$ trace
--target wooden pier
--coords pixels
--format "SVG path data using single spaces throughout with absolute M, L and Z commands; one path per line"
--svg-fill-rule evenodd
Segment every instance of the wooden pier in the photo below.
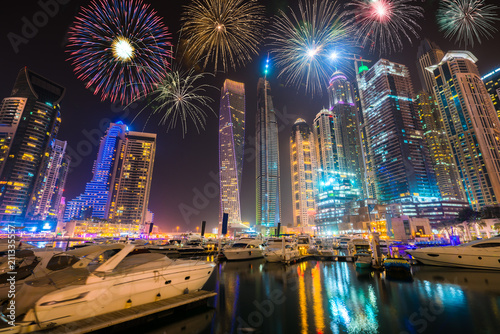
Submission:
M 36 330 L 36 333 L 45 334 L 82 334 L 104 329 L 109 327 L 118 325 L 133 321 L 139 321 L 140 318 L 157 317 L 158 315 L 181 307 L 194 306 L 201 306 L 207 299 L 216 295 L 216 293 L 202 290 L 201 290 L 151 303 L 137 306 L 97 316 L 42 330 Z M 35 331 L 25 327 L 17 326 L 12 328 L 19 331 L 11 331 L 11 333 L 30 333 Z M 149 322 L 151 319 L 147 319 Z

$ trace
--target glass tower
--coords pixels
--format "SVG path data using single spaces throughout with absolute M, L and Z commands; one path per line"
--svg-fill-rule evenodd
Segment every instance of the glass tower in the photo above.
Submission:
M 220 104 L 219 127 L 219 166 L 220 188 L 220 222 L 224 213 L 228 213 L 228 223 L 230 227 L 239 227 L 241 223 L 240 194 L 242 169 L 244 150 L 245 120 L 245 88 L 243 83 L 238 82 L 226 79 L 222 88 Z
M 444 52 L 441 50 L 437 44 L 427 39 L 423 39 L 419 45 L 417 52 L 417 62 L 416 64 L 421 85 L 423 91 L 433 95 L 433 77 L 431 73 L 426 70 L 426 67 L 439 63 L 444 56 Z
M 293 227 L 302 226 L 314 225 L 314 217 L 316 209 L 315 202 L 315 198 L 317 191 L 316 169 L 317 169 L 314 136 L 310 128 L 304 120 L 299 118 L 292 127 L 290 142 L 291 173 L 292 183 L 293 211 Z
M 449 142 L 462 185 L 469 203 L 473 209 L 478 210 L 485 206 L 498 204 L 500 197 L 500 122 L 489 94 L 480 76 L 476 64 L 477 59 L 470 51 L 449 51 L 440 62 L 427 68 L 434 78 L 434 91 Z
M 278 129 L 276 115 L 274 109 L 269 82 L 264 78 L 260 78 L 257 87 L 257 107 L 256 132 L 256 224 L 265 227 L 275 227 L 281 221 L 280 208 L 280 175 L 279 152 Z
M 365 189 L 362 186 L 364 170 L 359 128 L 359 121 L 352 88 L 346 76 L 342 72 L 337 72 L 332 75 L 328 89 L 330 102 L 330 111 L 336 116 L 335 131 L 339 136 L 338 145 L 339 155 L 343 160 L 343 172 L 354 176 L 352 181 L 361 189 Z
M 365 107 L 363 116 L 365 123 L 371 162 L 375 177 L 375 183 L 376 199 L 382 203 L 417 202 L 437 200 L 439 196 L 436 179 L 424 138 L 421 124 L 416 105 L 410 76 L 407 67 L 381 58 L 372 68 L 362 73 L 360 80 L 359 87 L 362 92 L 363 103 Z
M 56 136 L 60 123 L 60 109 L 59 104 L 64 95 L 65 88 L 29 70 L 25 67 L 19 73 L 10 97 L 4 99 L 0 106 L 0 222 L 5 223 L 17 221 L 23 222 L 33 199 L 36 186 L 43 177 L 43 167 L 49 156 L 50 144 Z
M 109 211 L 113 189 L 112 188 L 115 183 L 119 161 L 118 156 L 121 151 L 126 131 L 126 126 L 121 122 L 116 123 L 111 123 L 105 135 L 101 140 L 97 159 L 94 163 L 92 180 L 86 184 L 85 191 L 75 199 L 66 203 L 65 220 L 80 219 L 83 213 L 98 218 L 104 219 L 108 218 Z

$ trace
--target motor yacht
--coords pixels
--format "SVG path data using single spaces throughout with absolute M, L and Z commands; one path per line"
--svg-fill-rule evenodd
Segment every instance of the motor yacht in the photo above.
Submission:
M 301 255 L 305 255 L 311 253 L 313 247 L 313 242 L 310 236 L 306 234 L 302 234 L 297 236 L 297 244 L 299 251 Z
M 500 270 L 500 235 L 492 238 L 473 241 L 472 242 L 456 246 L 433 247 L 429 247 L 405 251 L 422 264 L 430 265 L 456 267 L 480 269 Z
M 300 256 L 298 248 L 296 243 L 292 239 L 286 238 L 271 238 L 267 240 L 265 249 L 263 254 L 266 261 L 268 262 L 272 262 L 291 261 L 296 259 Z
M 362 268 L 366 268 L 371 267 L 372 261 L 372 250 L 371 252 L 369 241 L 366 239 L 354 238 L 349 240 L 347 248 L 348 254 L 352 256 L 356 256 L 356 262 L 355 260 L 356 267 Z
M 177 296 L 201 289 L 209 278 L 215 265 L 213 262 L 186 260 L 172 260 L 161 254 L 150 253 L 147 249 L 137 249 L 134 244 L 116 244 L 112 248 L 99 246 L 90 246 L 103 248 L 82 258 L 70 267 L 33 279 L 26 280 L 15 298 L 16 312 L 16 325 L 22 327 L 24 332 L 41 330 L 84 319 L 91 319 L 96 316 Z M 5 315 L 8 311 L 6 308 L 8 304 L 4 304 L 2 311 L 2 319 L 8 320 Z
M 258 239 L 250 238 L 239 238 L 232 246 L 223 248 L 223 253 L 227 260 L 246 260 L 250 259 L 261 258 L 264 256 L 263 253 L 262 240 Z

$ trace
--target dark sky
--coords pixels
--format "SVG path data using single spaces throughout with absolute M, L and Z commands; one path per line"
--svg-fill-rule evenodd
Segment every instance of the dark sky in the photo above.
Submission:
M 80 6 L 89 4 L 88 0 L 59 0 L 62 4 L 45 23 L 22 44 L 16 54 L 8 38 L 9 33 L 21 35 L 25 20 L 33 22 L 33 16 L 40 18 L 41 3 L 51 0 L 19 0 L 5 2 L 0 18 L 1 35 L 0 50 L 0 97 L 9 96 L 18 72 L 24 66 L 66 87 L 66 94 L 61 103 L 62 124 L 57 138 L 69 141 L 69 147 L 81 157 L 74 162 L 72 171 L 68 177 L 65 194 L 67 200 L 73 199 L 84 190 L 85 183 L 91 179 L 92 165 L 97 153 L 97 138 L 103 135 L 99 127 L 108 120 L 117 121 L 121 119 L 130 125 L 132 130 L 142 131 L 148 116 L 147 109 L 130 124 L 141 107 L 125 111 L 107 101 L 102 102 L 77 79 L 66 59 L 65 48 L 67 31 Z M 218 220 L 218 193 L 216 179 L 218 164 L 218 117 L 212 114 L 208 118 L 206 130 L 198 134 L 192 125 L 184 139 L 179 128 L 166 132 L 166 127 L 158 124 L 159 118 L 152 117 L 145 127 L 145 131 L 159 134 L 150 201 L 150 208 L 155 214 L 155 223 L 168 232 L 179 226 L 184 230 L 195 230 L 197 225 L 205 219 L 210 227 L 215 227 Z M 274 98 L 275 108 L 279 111 L 282 206 L 282 220 L 284 224 L 292 223 L 290 184 L 289 139 L 291 127 L 296 118 L 300 117 L 311 123 L 316 113 L 328 103 L 326 96 L 311 98 L 293 88 L 284 86 L 282 81 L 271 74 L 269 78 Z M 243 170 L 242 201 L 242 217 L 244 221 L 255 222 L 255 170 L 254 147 L 256 100 L 256 86 L 267 52 L 264 46 L 261 54 L 245 67 L 225 74 L 219 73 L 207 82 L 220 88 L 225 78 L 244 82 L 246 87 L 246 151 Z M 477 64 L 482 75 L 500 66 L 500 38 L 497 32 L 494 37 L 470 49 L 479 59 Z M 422 3 L 426 11 L 420 35 L 436 42 L 444 51 L 460 49 L 458 45 L 444 39 L 437 27 L 434 14 L 437 8 L 438 0 L 433 0 Z M 176 45 L 180 10 L 187 0 L 147 0 L 158 13 L 173 34 L 172 42 Z M 402 52 L 390 55 L 382 54 L 383 57 L 409 66 L 415 86 L 419 87 L 415 64 L 418 39 L 411 45 L 406 42 Z M 261 1 L 266 6 L 269 17 L 279 9 L 298 2 L 285 0 Z M 219 93 L 213 89 L 211 94 L 214 98 L 213 109 L 218 113 Z M 181 215 L 181 208 L 187 209 L 191 207 L 191 216 Z M 369 59 L 378 60 L 379 55 L 360 53 Z

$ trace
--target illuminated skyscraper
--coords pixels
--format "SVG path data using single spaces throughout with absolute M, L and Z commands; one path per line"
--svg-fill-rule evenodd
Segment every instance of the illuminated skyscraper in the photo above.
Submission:
M 489 73 L 482 77 L 482 80 L 485 84 L 487 90 L 490 95 L 492 101 L 496 111 L 499 119 L 500 119 L 500 68 L 498 68 L 493 71 Z
M 65 214 L 65 220 L 70 220 L 74 218 L 80 219 L 82 216 L 89 215 L 93 217 L 104 219 L 108 217 L 112 196 L 113 188 L 114 187 L 120 160 L 119 158 L 126 131 L 126 126 L 121 122 L 116 123 L 111 123 L 105 135 L 101 140 L 98 155 L 93 167 L 93 177 L 91 181 L 86 184 L 84 193 L 67 203 Z
M 317 191 L 316 169 L 317 169 L 314 136 L 310 128 L 304 120 L 299 118 L 292 127 L 290 142 L 291 174 L 292 182 L 293 214 L 293 226 L 302 226 L 313 225 L 314 221 L 315 208 L 315 198 Z
M 238 227 L 241 223 L 240 198 L 241 180 L 244 149 L 245 119 L 245 88 L 243 83 L 238 82 L 226 79 L 222 88 L 220 104 L 219 129 L 219 166 L 220 188 L 220 222 L 224 213 L 228 213 L 228 222 L 230 227 Z
M 18 221 L 22 222 L 25 217 L 39 179 L 43 177 L 42 168 L 49 156 L 50 142 L 55 138 L 60 124 L 59 104 L 66 90 L 61 86 L 29 70 L 25 67 L 19 73 L 10 97 L 4 99 L 0 106 L 0 219 L 2 223 Z
M 127 131 L 119 154 L 115 159 L 119 160 L 119 164 L 112 193 L 112 198 L 108 215 L 108 219 L 116 223 L 127 224 L 143 224 L 147 215 L 152 178 L 156 146 L 156 134 Z
M 439 63 L 444 56 L 444 52 L 440 49 L 438 45 L 427 39 L 423 39 L 418 47 L 417 56 L 417 62 L 416 64 L 421 85 L 423 91 L 429 94 L 433 94 L 433 77 L 431 73 L 426 70 L 426 67 Z
M 452 152 L 467 199 L 474 210 L 478 210 L 485 206 L 498 204 L 500 197 L 500 122 L 490 97 L 475 65 L 477 59 L 470 51 L 449 51 L 440 62 L 426 68 L 434 75 L 434 90 Z
M 339 156 L 343 161 L 343 172 L 354 175 L 353 181 L 360 189 L 364 188 L 362 185 L 364 177 L 360 135 L 359 132 L 359 121 L 353 93 L 351 85 L 344 74 L 340 72 L 337 72 L 332 75 L 328 89 L 330 101 L 330 110 L 335 116 L 336 122 L 334 122 L 336 127 L 335 132 L 340 135 L 337 144 Z
M 344 172 L 345 168 L 345 160 L 343 155 L 342 140 L 342 136 L 339 130 L 339 120 L 337 115 L 326 109 L 322 109 L 316 116 L 314 120 L 313 127 L 315 142 L 318 168 L 319 172 L 318 173 L 319 181 L 327 179 L 329 174 L 334 172 L 337 173 Z
M 439 193 L 434 172 L 423 136 L 422 128 L 414 99 L 413 89 L 409 72 L 406 66 L 388 61 L 381 58 L 374 66 L 361 74 L 359 87 L 362 92 L 363 104 L 365 108 L 363 116 L 365 123 L 369 146 L 369 153 L 375 178 L 376 199 L 383 203 L 428 201 L 439 198 Z
M 260 78 L 258 82 L 257 91 L 257 107 L 256 130 L 256 224 L 266 227 L 274 227 L 281 221 L 280 208 L 280 175 L 279 150 L 278 129 L 276 115 L 274 109 L 269 82 L 264 78 Z
M 463 191 L 461 182 L 459 182 L 458 174 L 448 141 L 437 103 L 432 95 L 422 91 L 417 97 L 416 102 L 418 106 L 418 110 L 422 124 L 423 133 L 429 150 L 431 160 L 436 176 L 437 183 L 441 196 L 443 200 L 449 200 L 453 199 L 464 200 L 465 196 Z
M 35 195 L 36 199 L 32 204 L 28 211 L 30 218 L 34 219 L 45 220 L 49 215 L 56 221 L 60 203 L 62 197 L 69 167 L 70 158 L 66 151 L 67 141 L 54 140 L 51 145 L 49 156 L 42 171 L 43 175 L 36 187 Z

